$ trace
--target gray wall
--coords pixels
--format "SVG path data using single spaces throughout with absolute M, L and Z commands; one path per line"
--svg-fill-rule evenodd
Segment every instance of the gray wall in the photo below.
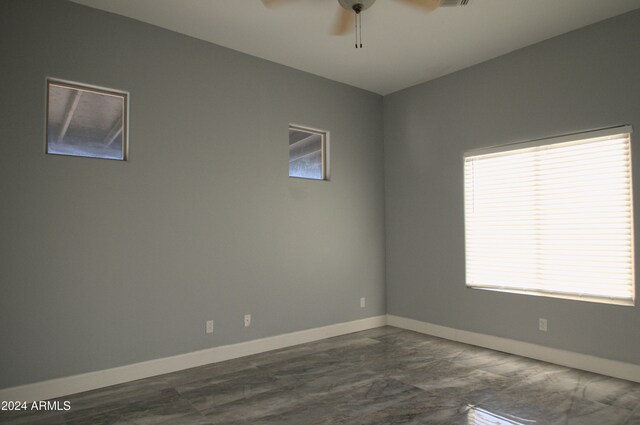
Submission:
M 635 209 L 640 212 L 639 130 L 640 123 L 640 11 L 635 11 L 532 46 L 445 77 L 386 96 L 384 100 L 387 266 L 387 313 L 455 328 L 515 339 L 607 358 L 640 364 L 640 313 L 637 308 L 466 289 L 464 271 L 463 152 L 471 149 L 624 124 L 636 125 L 633 143 Z M 548 318 L 549 330 L 545 333 L 537 330 L 539 316 Z
M 0 210 L 0 388 L 101 369 L 386 313 L 384 279 L 384 209 L 382 97 L 373 94 L 129 19 L 61 1 L 3 1 L 0 17 L 0 190 L 2 206 Z M 126 162 L 44 155 L 45 80 L 47 76 L 130 91 L 130 160 Z M 288 178 L 288 123 L 330 130 L 331 182 L 322 182 Z M 215 335 L 205 335 L 205 320 L 215 319 Z M 253 314 L 252 327 L 243 328 L 243 314 Z M 359 308 L 359 297 L 367 297 L 367 308 Z

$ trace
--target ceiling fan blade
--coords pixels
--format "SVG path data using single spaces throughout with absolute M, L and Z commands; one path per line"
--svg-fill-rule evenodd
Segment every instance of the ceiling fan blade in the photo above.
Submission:
M 334 21 L 330 34 L 335 35 L 342 35 L 350 33 L 354 28 L 354 13 L 343 8 L 339 7 L 338 13 Z
M 428 12 L 432 11 L 440 6 L 440 0 L 395 0 L 422 10 Z
M 297 0 L 262 0 L 262 4 L 263 3 L 265 7 L 273 7 L 278 6 L 289 3 L 295 2 Z

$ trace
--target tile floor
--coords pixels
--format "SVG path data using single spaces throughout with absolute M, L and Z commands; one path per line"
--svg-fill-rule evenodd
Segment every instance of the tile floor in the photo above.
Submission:
M 390 327 L 384 327 L 279 350 L 78 394 L 61 398 L 71 402 L 71 411 L 60 413 L 0 414 L 1 424 L 140 424 L 184 425 L 227 424 L 333 424 L 350 425 L 379 424 L 511 424 L 532 425 L 553 424 L 608 425 L 640 425 L 640 384 L 558 366 Z

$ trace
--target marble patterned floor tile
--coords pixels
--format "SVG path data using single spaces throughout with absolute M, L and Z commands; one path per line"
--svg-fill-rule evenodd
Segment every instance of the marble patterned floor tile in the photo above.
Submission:
M 107 404 L 83 409 L 73 409 L 65 414 L 65 419 L 68 424 L 80 424 L 95 423 L 108 424 L 115 423 L 124 424 L 147 425 L 154 424 L 194 413 L 197 413 L 193 406 L 187 401 L 181 398 L 179 394 L 172 388 L 153 395 L 133 399 L 124 398 L 117 402 L 111 401 Z
M 251 425 L 338 425 L 342 424 L 347 420 L 348 416 L 329 406 L 321 402 L 311 402 L 304 404 L 302 409 L 292 409 L 281 411 L 261 417 L 255 417 L 251 418 Z
M 370 365 L 378 364 L 382 363 L 387 365 L 392 364 L 395 357 L 408 353 L 404 350 L 395 350 L 387 346 L 380 345 L 372 347 L 362 347 L 354 349 L 346 349 L 342 348 L 326 352 L 334 362 L 339 363 L 346 367 L 359 367 L 364 368 Z
M 330 356 L 323 352 L 315 354 L 312 354 L 303 358 L 290 360 L 286 360 L 271 364 L 266 367 L 260 366 L 261 370 L 279 379 L 287 382 L 312 379 L 340 373 L 339 371 L 348 366 L 338 358 Z
M 640 406 L 639 406 L 634 409 L 634 410 L 630 416 L 624 424 L 625 425 L 640 425 Z
M 235 379 L 185 390 L 178 389 L 182 398 L 187 400 L 199 411 L 209 411 L 216 406 L 249 398 L 255 395 L 263 393 L 272 393 L 277 392 L 284 388 L 285 384 L 281 381 L 271 375 L 265 373 L 246 375 Z
M 422 366 L 416 365 L 417 367 L 405 370 L 397 370 L 393 377 L 409 384 L 414 384 L 422 381 L 426 381 L 435 379 L 446 378 L 452 376 L 464 376 L 475 369 L 460 365 L 459 365 L 446 359 L 440 359 L 438 360 L 425 362 Z
M 582 386 L 577 389 L 581 397 L 593 401 L 633 410 L 640 408 L 640 385 L 629 381 L 617 379 L 600 375 L 596 375 L 593 379 L 589 380 Z
M 85 415 L 78 416 L 74 415 L 69 415 L 65 416 L 65 424 L 70 425 L 84 425 L 88 424 L 95 425 L 135 425 L 134 423 L 124 418 L 121 412 L 112 410 L 110 411 L 96 411 L 89 414 L 85 411 Z
M 412 398 L 422 393 L 420 389 L 393 379 L 385 378 L 378 378 L 354 384 L 337 387 L 325 394 L 315 394 L 313 397 L 338 410 L 348 415 L 355 411 L 365 415 L 396 404 L 404 400 Z
M 421 369 L 433 362 L 441 360 L 438 357 L 424 350 L 397 349 L 385 354 L 384 356 L 379 356 L 360 362 L 360 366 L 371 370 L 378 371 L 383 374 L 391 376 L 410 374 L 411 371 Z
M 592 401 L 583 398 L 574 392 L 568 391 L 555 391 L 548 389 L 541 382 L 532 384 L 518 384 L 496 394 L 479 404 L 480 407 L 501 415 L 511 415 L 523 418 L 524 423 L 543 423 L 547 424 L 614 425 L 622 424 L 628 419 L 632 412 L 631 410 Z
M 284 388 L 279 389 L 281 390 L 262 393 L 228 403 L 211 407 L 201 412 L 215 425 L 222 424 L 232 424 L 244 422 L 253 423 L 253 421 L 262 418 L 286 414 L 299 410 L 303 410 L 307 409 L 309 405 L 313 404 L 313 400 L 303 396 L 290 389 Z
M 544 374 L 569 371 L 566 367 L 551 364 L 536 360 L 513 355 L 510 355 L 505 359 L 498 360 L 492 363 L 479 366 L 478 368 L 482 370 L 518 380 L 522 380 Z
M 624 409 L 602 404 L 581 399 L 577 399 L 571 409 L 567 410 L 559 419 L 555 421 L 552 425 L 601 425 L 605 424 L 610 425 L 623 425 L 630 416 L 631 411 Z
M 175 372 L 158 376 L 170 385 L 175 386 L 212 377 L 229 375 L 235 373 L 242 373 L 249 370 L 256 370 L 255 365 L 244 358 L 236 359 L 219 362 Z
M 190 369 L 60 398 L 71 402 L 71 412 L 0 412 L 0 423 L 10 425 L 83 425 L 87 424 L 104 425 L 264 425 L 269 424 L 324 425 L 425 424 L 462 425 L 498 424 L 556 425 L 640 425 L 640 384 L 581 371 L 391 327 L 378 328 Z
M 466 424 L 465 420 L 469 406 L 462 400 L 453 397 L 425 394 L 421 394 L 412 398 L 400 401 L 389 406 L 371 413 L 353 418 L 346 422 L 346 425 L 424 425 L 428 424 L 439 425 L 451 425 Z
M 196 379 L 193 375 L 191 379 L 181 382 L 177 382 L 172 385 L 181 394 L 195 390 L 216 385 L 224 384 L 225 382 L 238 380 L 239 379 L 249 380 L 256 376 L 264 376 L 264 372 L 257 367 L 252 366 L 245 369 L 229 372 L 223 371 L 203 373 Z
M 309 343 L 307 346 L 317 352 L 326 352 L 330 350 L 343 349 L 347 349 L 347 350 L 373 346 L 380 344 L 381 343 L 377 339 L 361 337 L 356 334 L 349 334 L 352 338 L 336 337 L 318 341 Z
M 440 364 L 443 370 L 435 366 L 430 369 L 429 373 L 415 373 L 411 375 L 400 378 L 401 381 L 421 389 L 429 394 L 438 395 L 444 395 L 464 400 L 470 404 L 478 403 L 491 397 L 495 394 L 499 393 L 513 385 L 515 381 L 500 375 L 493 374 L 485 371 L 474 369 L 470 370 L 458 369 L 447 365 L 448 361 L 441 361 Z M 448 371 L 443 373 L 444 370 Z
M 183 423 L 187 417 L 191 418 L 197 415 L 201 416 L 191 403 L 183 399 L 179 399 L 171 402 L 167 402 L 159 401 L 159 403 L 139 409 L 135 406 L 125 411 L 123 417 L 127 420 L 137 425 L 153 425 L 163 423 Z
M 632 382 L 613 378 L 593 373 L 571 369 L 567 369 L 556 373 L 542 373 L 529 377 L 521 382 L 520 385 L 526 386 L 530 384 L 537 384 L 543 386 L 546 391 L 562 391 L 571 392 L 574 396 L 601 403 L 633 410 L 640 404 L 640 386 Z
M 489 367 L 509 360 L 513 356 L 505 353 L 472 346 L 461 351 L 454 355 L 447 358 L 450 361 L 465 367 L 476 368 Z
M 340 373 L 330 374 L 322 376 L 318 376 L 307 379 L 299 380 L 298 384 L 291 387 L 297 392 L 313 398 L 323 398 L 334 393 L 345 394 L 355 388 L 380 378 L 381 374 L 365 369 L 356 367 L 341 370 Z
M 89 409 L 99 406 L 100 408 L 105 409 L 109 406 L 116 408 L 122 405 L 123 400 L 128 400 L 132 402 L 165 395 L 170 395 L 174 394 L 174 390 L 165 380 L 154 377 L 111 386 L 59 398 L 56 400 L 63 401 L 69 401 L 73 411 Z
M 306 357 L 307 356 L 318 352 L 305 344 L 276 350 L 265 353 L 260 353 L 246 357 L 246 360 L 254 366 L 267 366 L 274 363 Z
M 176 391 L 172 389 L 168 389 L 151 396 L 130 398 L 124 397 L 119 400 L 111 399 L 108 402 L 91 407 L 77 408 L 72 402 L 70 411 L 65 413 L 64 417 L 67 424 L 84 424 L 89 423 L 112 424 L 135 424 L 134 420 L 141 416 L 143 411 L 150 415 L 157 410 L 164 410 L 167 405 L 178 405 L 181 401 Z
M 399 347 L 416 349 L 428 353 L 440 359 L 449 359 L 454 358 L 466 350 L 470 350 L 471 346 L 457 342 L 434 337 L 429 337 L 422 343 L 417 343 L 401 345 L 398 345 Z M 392 345 L 390 346 L 394 347 L 397 345 Z
M 8 412 L 0 412 L 0 423 L 4 425 L 64 425 L 65 421 L 64 414 L 59 412 L 33 411 L 16 411 Z
M 402 330 L 398 332 L 389 333 L 372 338 L 389 345 L 399 347 L 413 347 L 422 345 L 431 342 L 445 341 L 440 338 L 419 333 L 407 330 Z
M 157 425 L 212 425 L 212 422 L 202 414 L 199 412 L 194 412 L 190 414 L 183 415 L 171 418 L 164 421 L 158 422 Z

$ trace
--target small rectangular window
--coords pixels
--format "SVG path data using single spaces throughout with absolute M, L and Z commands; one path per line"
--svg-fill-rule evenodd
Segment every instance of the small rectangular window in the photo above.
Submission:
M 483 149 L 464 155 L 466 275 L 467 287 L 630 305 L 634 302 L 633 222 L 631 178 L 630 126 L 554 138 L 506 147 Z
M 128 94 L 122 92 L 112 91 L 78 84 L 47 80 L 47 109 L 46 152 L 52 154 L 122 160 L 126 160 Z
M 295 126 L 289 126 L 289 177 L 295 177 L 322 180 L 326 180 L 326 132 Z

